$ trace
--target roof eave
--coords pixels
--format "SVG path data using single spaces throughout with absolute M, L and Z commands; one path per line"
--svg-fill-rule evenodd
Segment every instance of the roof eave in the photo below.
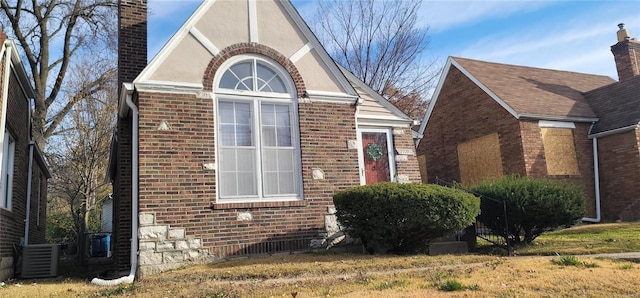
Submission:
M 600 132 L 592 134 L 589 134 L 588 137 L 589 139 L 598 138 L 604 137 L 616 134 L 623 133 L 628 131 L 635 130 L 640 128 L 640 123 L 628 126 L 610 130 Z
M 566 116 L 550 115 L 536 114 L 528 113 L 521 113 L 518 118 L 520 120 L 544 120 L 555 121 L 578 122 L 583 122 L 590 123 L 599 121 L 599 118 L 591 117 Z

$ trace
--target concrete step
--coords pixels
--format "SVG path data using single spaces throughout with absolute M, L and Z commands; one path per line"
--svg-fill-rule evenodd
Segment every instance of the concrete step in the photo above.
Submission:
M 468 247 L 467 242 L 463 241 L 444 241 L 442 242 L 435 242 L 430 244 L 429 249 L 429 255 L 454 254 L 464 254 L 468 252 Z

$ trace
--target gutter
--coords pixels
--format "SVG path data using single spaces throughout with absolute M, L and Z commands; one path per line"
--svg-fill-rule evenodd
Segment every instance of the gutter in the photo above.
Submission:
M 132 100 L 132 95 L 134 90 L 132 85 L 128 84 L 124 84 L 122 89 L 125 94 L 123 97 L 127 106 L 131 109 L 132 115 L 132 162 L 132 209 L 131 226 L 132 232 L 130 258 L 130 275 L 111 280 L 105 280 L 98 278 L 92 279 L 91 283 L 96 285 L 107 286 L 115 286 L 124 283 L 130 284 L 134 282 L 136 274 L 138 259 L 138 197 L 139 193 L 138 186 L 138 141 L 138 133 L 139 119 L 138 108 Z M 121 101 L 120 106 L 124 105 Z M 120 112 L 124 111 L 122 107 Z
M 620 133 L 640 128 L 640 122 L 636 124 L 631 125 L 624 127 L 618 128 L 589 135 L 588 137 L 590 138 L 594 138 L 603 137 Z
M 601 213 L 600 190 L 599 173 L 598 154 L 598 150 L 597 137 L 592 138 L 593 150 L 593 154 L 594 176 L 595 200 L 596 208 L 596 218 L 582 218 L 582 221 L 586 222 L 597 223 L 601 222 Z

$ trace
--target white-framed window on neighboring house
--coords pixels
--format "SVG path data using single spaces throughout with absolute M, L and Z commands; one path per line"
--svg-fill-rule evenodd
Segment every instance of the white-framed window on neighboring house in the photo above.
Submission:
M 216 97 L 216 115 L 218 187 L 218 202 L 298 200 L 302 198 L 301 191 L 302 187 L 297 109 L 295 88 L 288 74 L 278 64 L 259 56 L 249 55 L 231 59 L 221 66 L 222 76 L 217 80 Z
M 4 138 L 2 156 L 1 174 L 0 189 L 0 208 L 11 210 L 12 208 L 12 199 L 13 177 L 14 167 L 15 145 L 15 140 L 11 134 L 5 129 Z

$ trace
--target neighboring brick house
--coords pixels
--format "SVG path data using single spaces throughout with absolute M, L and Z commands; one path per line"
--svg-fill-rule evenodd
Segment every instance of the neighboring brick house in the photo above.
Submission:
M 554 70 L 493 63 L 453 57 L 449 58 L 419 132 L 424 137 L 419 141 L 417 150 L 425 182 L 434 182 L 439 179 L 449 182 L 456 181 L 471 185 L 484 179 L 508 174 L 555 179 L 571 182 L 583 188 L 587 198 L 587 221 L 640 219 L 640 188 L 635 181 L 640 173 L 640 141 L 638 127 L 640 120 L 640 79 L 637 75 L 640 50 L 640 42 L 630 38 L 621 25 L 618 43 L 612 47 L 621 82 L 616 82 L 609 77 Z
M 51 177 L 45 162 L 36 144 L 32 141 L 31 128 L 31 101 L 34 97 L 34 92 L 31 86 L 30 81 L 18 55 L 16 45 L 8 39 L 5 33 L 0 30 L 0 108 L 0 126 L 3 130 L 0 134 L 0 189 L 0 282 L 14 276 L 14 264 L 17 260 L 15 253 L 19 246 L 27 244 L 40 244 L 45 242 L 47 179 Z
M 114 185 L 114 259 L 118 270 L 131 269 L 130 276 L 151 274 L 180 266 L 187 262 L 212 260 L 232 256 L 294 251 L 320 245 L 335 228 L 333 198 L 335 192 L 359 185 L 381 181 L 420 182 L 420 176 L 410 128 L 413 121 L 353 76 L 334 63 L 289 1 L 205 1 L 147 66 L 146 0 L 119 1 L 120 34 L 119 63 L 121 90 L 118 127 L 110 169 Z

